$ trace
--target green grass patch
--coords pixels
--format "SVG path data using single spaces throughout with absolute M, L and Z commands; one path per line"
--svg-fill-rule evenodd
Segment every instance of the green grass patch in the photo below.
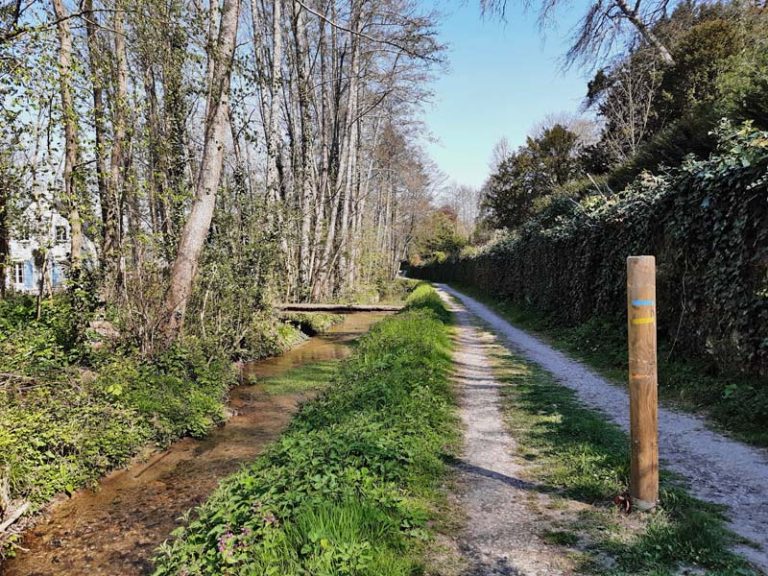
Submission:
M 581 568 L 584 572 L 619 575 L 673 575 L 683 566 L 705 568 L 708 574 L 735 575 L 755 574 L 742 559 L 730 552 L 729 547 L 738 540 L 725 526 L 725 520 L 719 508 L 692 498 L 670 474 L 662 473 L 659 505 L 652 513 L 623 516 L 612 505 L 613 498 L 627 489 L 629 473 L 629 444 L 627 436 L 619 427 L 607 421 L 604 415 L 585 407 L 578 401 L 574 392 L 557 383 L 550 374 L 499 347 L 494 357 L 497 376 L 504 385 L 502 393 L 505 417 L 530 465 L 532 473 L 553 495 L 577 500 L 594 505 L 568 525 L 542 535 L 548 542 L 571 546 L 580 541 L 579 534 L 585 536 L 587 554 Z M 609 567 L 596 560 L 605 554 L 614 559 L 616 563 Z
M 338 372 L 340 360 L 325 360 L 311 363 L 294 368 L 283 374 L 267 378 L 259 382 L 265 391 L 272 395 L 293 394 L 323 390 L 329 386 Z
M 434 290 L 423 284 L 410 296 L 408 310 L 379 322 L 368 335 L 361 339 L 354 355 L 341 363 L 331 386 L 319 398 L 306 404 L 283 436 L 249 467 L 225 481 L 174 540 L 160 549 L 156 559 L 156 575 L 228 575 L 232 574 L 297 575 L 411 575 L 423 572 L 422 557 L 430 537 L 430 525 L 440 500 L 440 483 L 446 472 L 445 456 L 456 447 L 457 428 L 448 373 L 451 365 L 448 315 Z
M 279 319 L 283 322 L 290 324 L 301 330 L 306 335 L 313 336 L 327 331 L 335 325 L 341 323 L 344 319 L 343 315 L 323 312 L 284 312 L 279 315 Z
M 696 360 L 677 354 L 673 343 L 660 338 L 658 348 L 659 394 L 662 400 L 682 409 L 704 414 L 723 430 L 734 437 L 758 446 L 768 447 L 768 387 L 760 379 L 739 374 L 720 373 L 714 364 Z M 628 366 L 626 326 L 604 318 L 593 318 L 578 326 L 568 327 L 531 309 L 495 299 L 471 287 L 456 286 L 461 290 L 484 302 L 512 323 L 542 337 L 552 344 L 589 365 L 605 377 L 620 385 L 625 385 Z

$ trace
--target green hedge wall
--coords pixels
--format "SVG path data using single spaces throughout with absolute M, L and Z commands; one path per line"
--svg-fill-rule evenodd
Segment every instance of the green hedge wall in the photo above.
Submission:
M 745 128 L 720 127 L 720 149 L 706 161 L 690 161 L 657 177 L 644 173 L 624 191 L 608 199 L 593 197 L 578 204 L 568 199 L 557 200 L 535 221 L 472 254 L 412 269 L 412 277 L 470 285 L 496 297 L 534 308 L 569 326 L 595 315 L 610 316 L 621 322 L 625 314 L 626 258 L 630 255 L 656 255 L 659 327 L 661 336 L 676 341 L 676 351 L 713 360 L 720 369 L 768 375 L 768 133 Z

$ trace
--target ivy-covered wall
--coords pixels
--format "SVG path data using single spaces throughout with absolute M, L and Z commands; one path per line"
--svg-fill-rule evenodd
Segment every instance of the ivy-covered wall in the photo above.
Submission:
M 657 257 L 657 299 L 660 335 L 674 341 L 676 351 L 712 359 L 719 368 L 768 376 L 768 133 L 747 129 L 721 129 L 719 151 L 706 161 L 690 161 L 660 176 L 642 175 L 624 191 L 608 199 L 596 197 L 577 203 L 566 198 L 554 202 L 537 220 L 472 254 L 466 254 L 442 263 L 429 264 L 410 271 L 414 277 L 472 285 L 490 295 L 532 307 L 570 326 L 596 315 L 610 316 L 621 322 L 626 315 L 626 257 L 651 253 Z

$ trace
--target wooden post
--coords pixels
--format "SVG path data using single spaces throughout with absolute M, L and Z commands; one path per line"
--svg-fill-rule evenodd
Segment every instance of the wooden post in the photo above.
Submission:
M 630 427 L 631 441 L 631 479 L 630 492 L 634 506 L 641 510 L 649 510 L 657 504 L 659 490 L 658 439 L 657 357 L 655 258 L 651 256 L 632 256 L 627 259 L 628 350 L 629 354 Z

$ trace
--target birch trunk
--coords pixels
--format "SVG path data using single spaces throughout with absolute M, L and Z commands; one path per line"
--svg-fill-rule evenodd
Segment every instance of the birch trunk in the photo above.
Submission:
M 165 306 L 167 317 L 164 333 L 170 339 L 177 337 L 182 327 L 187 306 L 192 290 L 202 248 L 209 232 L 214 210 L 217 191 L 223 168 L 224 149 L 228 128 L 230 79 L 239 19 L 240 0 L 224 0 L 221 15 L 221 20 L 215 52 L 209 56 L 213 61 L 206 121 L 203 153 L 195 189 L 195 197 L 190 214 L 183 228 L 177 253 L 172 269 L 169 289 L 166 296 Z
M 346 280 L 349 272 L 350 226 L 350 215 L 352 207 L 352 196 L 355 183 L 357 168 L 358 129 L 357 116 L 359 68 L 359 39 L 357 35 L 359 23 L 359 13 L 354 18 L 353 24 L 352 51 L 350 67 L 350 74 L 346 121 L 348 133 L 346 148 L 346 155 L 347 159 L 345 168 L 342 210 L 340 224 L 339 273 L 334 292 L 338 294 L 347 288 Z

